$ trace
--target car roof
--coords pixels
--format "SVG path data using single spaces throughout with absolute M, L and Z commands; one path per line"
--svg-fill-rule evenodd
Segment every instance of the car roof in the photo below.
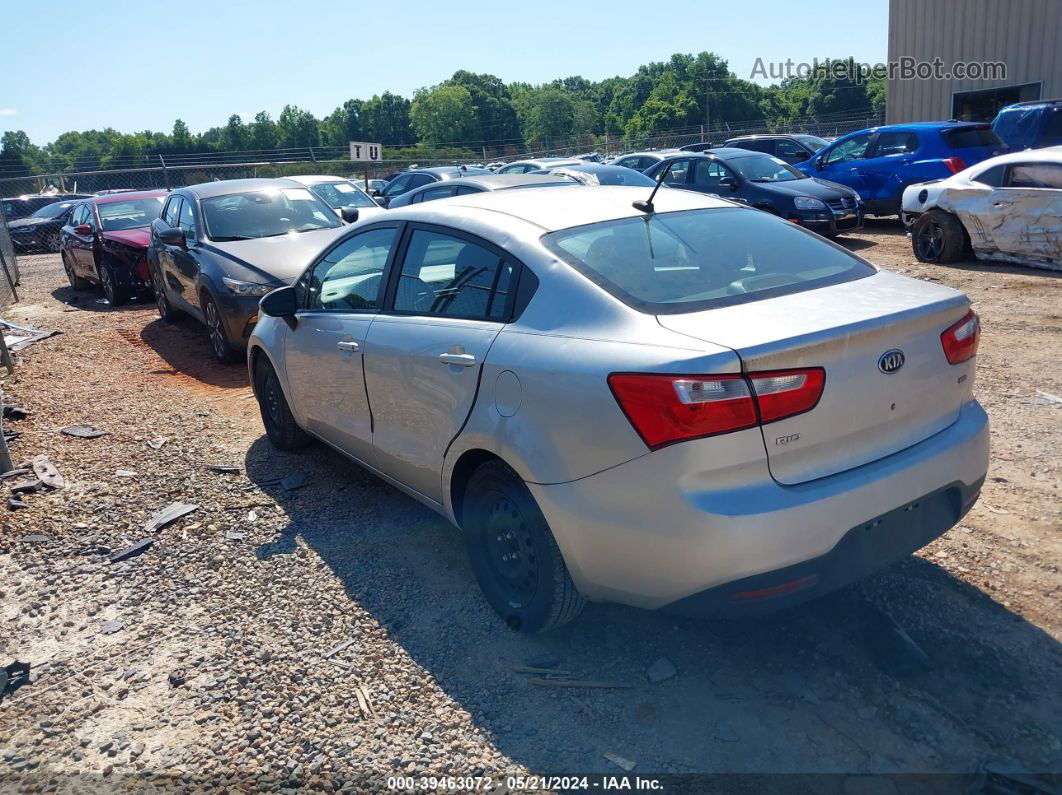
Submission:
M 682 150 L 678 148 L 667 148 L 663 149 L 649 150 L 632 152 L 619 156 L 615 159 L 622 159 L 634 156 L 653 156 L 666 157 L 671 154 Z
M 491 173 L 486 169 L 476 167 L 458 166 L 441 166 L 439 167 L 429 167 L 413 169 L 408 169 L 401 173 L 428 173 L 443 176 L 448 176 L 457 173 L 462 173 L 470 175 L 483 174 Z
M 766 153 L 734 147 L 733 148 L 718 147 L 697 152 L 689 151 L 683 151 L 672 153 L 666 156 L 664 160 L 699 158 L 715 158 L 721 160 L 729 160 L 750 157 L 768 157 L 774 159 L 772 155 Z
M 245 179 L 224 180 L 201 183 L 184 187 L 178 190 L 187 191 L 202 199 L 271 188 L 304 188 L 304 185 L 294 180 L 285 178 L 249 178 Z
M 1062 98 L 1056 99 L 1033 100 L 1010 104 L 1000 109 L 1000 112 L 1013 109 L 1034 109 L 1042 107 L 1050 107 L 1056 105 L 1062 104 Z
M 785 139 L 797 137 L 804 134 L 749 134 L 747 135 L 738 136 L 726 139 L 726 142 L 751 140 L 772 139 Z M 818 136 L 810 136 L 814 137 Z
M 1010 152 L 979 162 L 975 167 L 980 174 L 985 166 L 991 167 L 997 165 L 1019 162 L 1048 162 L 1057 163 L 1062 162 L 1062 145 L 1042 148 Z
M 295 181 L 307 186 L 327 183 L 340 182 L 354 182 L 352 178 L 330 175 L 295 175 L 284 178 Z
M 87 202 L 97 205 L 122 202 L 134 199 L 163 197 L 168 195 L 169 191 L 162 189 L 155 190 L 127 192 L 94 197 Z
M 474 217 L 495 226 L 522 222 L 548 232 L 621 218 L 645 216 L 631 204 L 636 200 L 647 199 L 652 189 L 647 187 L 609 186 L 580 187 L 559 186 L 530 190 L 504 190 L 467 194 L 442 201 L 406 206 L 387 211 L 389 217 L 450 223 L 461 229 L 464 219 Z M 735 204 L 693 191 L 668 189 L 659 191 L 654 200 L 657 212 L 715 208 L 733 208 Z M 579 193 L 577 199 L 573 201 L 573 189 Z
M 486 188 L 488 190 L 496 190 L 527 185 L 544 184 L 561 184 L 563 181 L 554 176 L 528 173 L 514 174 L 489 174 L 458 178 L 446 181 L 446 186 L 454 186 L 467 185 Z M 441 187 L 437 184 L 433 184 L 419 187 L 410 193 L 415 193 Z

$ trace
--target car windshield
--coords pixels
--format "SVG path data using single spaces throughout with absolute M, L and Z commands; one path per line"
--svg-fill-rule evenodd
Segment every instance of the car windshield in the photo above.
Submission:
M 208 198 L 201 202 L 208 237 L 215 241 L 228 241 L 278 236 L 340 226 L 339 220 L 330 208 L 305 188 L 271 188 L 263 190 L 251 191 Z
M 349 181 L 335 181 L 337 182 L 315 184 L 310 190 L 334 209 L 345 207 L 377 207 L 376 203 L 358 187 Z
M 782 182 L 808 178 L 808 176 L 794 167 L 782 160 L 769 155 L 753 156 L 726 159 L 725 163 L 736 171 L 743 178 L 755 183 Z
M 602 222 L 546 234 L 541 240 L 549 249 L 615 297 L 640 311 L 656 314 L 680 313 L 758 300 L 857 279 L 874 274 L 873 267 L 835 244 L 768 214 L 745 208 L 718 208 L 655 214 Z
M 57 202 L 46 206 L 39 209 L 32 214 L 32 217 L 39 218 L 54 218 L 61 215 L 72 206 L 72 202 Z
M 149 226 L 153 220 L 159 217 L 163 201 L 163 196 L 131 199 L 122 201 L 107 202 L 96 204 L 102 226 L 104 231 L 115 231 Z
M 821 138 L 811 135 L 802 134 L 793 136 L 802 143 L 812 149 L 812 151 L 817 151 L 828 145 L 828 142 Z

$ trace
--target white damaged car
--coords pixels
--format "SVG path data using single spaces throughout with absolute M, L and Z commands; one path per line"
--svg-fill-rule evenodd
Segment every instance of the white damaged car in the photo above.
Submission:
M 911 237 L 914 254 L 921 262 L 951 263 L 972 252 L 978 259 L 995 259 L 1062 271 L 1062 146 L 1006 154 L 986 160 L 943 180 L 909 186 L 902 195 L 902 217 Z

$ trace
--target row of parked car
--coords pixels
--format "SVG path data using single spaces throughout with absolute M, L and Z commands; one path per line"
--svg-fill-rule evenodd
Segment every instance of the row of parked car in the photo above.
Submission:
M 447 518 L 461 530 L 476 577 L 489 603 L 511 628 L 537 633 L 571 621 L 587 599 L 712 615 L 765 612 L 822 595 L 909 554 L 953 526 L 975 503 L 987 468 L 989 421 L 971 393 L 980 325 L 965 296 L 944 286 L 878 270 L 857 256 L 780 214 L 710 195 L 700 177 L 712 177 L 714 191 L 733 196 L 727 175 L 752 184 L 815 190 L 817 179 L 766 153 L 727 148 L 689 154 L 683 183 L 674 164 L 661 181 L 623 166 L 582 163 L 519 173 L 415 170 L 398 175 L 407 189 L 386 196 L 386 210 L 348 181 L 333 177 L 219 181 L 175 189 L 92 197 L 76 202 L 59 244 L 72 287 L 99 281 L 114 305 L 149 290 L 164 322 L 186 313 L 206 324 L 215 357 L 245 360 L 268 438 L 282 450 L 320 440 Z

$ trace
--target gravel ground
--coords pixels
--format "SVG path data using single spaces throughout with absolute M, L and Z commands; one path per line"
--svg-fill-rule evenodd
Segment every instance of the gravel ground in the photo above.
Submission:
M 824 600 L 770 618 L 740 622 L 686 620 L 617 606 L 591 605 L 576 623 L 546 636 L 526 637 L 506 631 L 479 594 L 458 536 L 441 518 L 321 446 L 285 455 L 268 446 L 241 366 L 212 365 L 202 331 L 191 321 L 163 327 L 150 304 L 110 308 L 94 293 L 69 290 L 57 256 L 22 257 L 22 302 L 5 313 L 9 319 L 63 332 L 20 353 L 16 374 L 4 381 L 5 400 L 25 406 L 30 416 L 4 425 L 23 434 L 10 445 L 17 465 L 45 452 L 68 481 L 64 490 L 26 495 L 27 509 L 4 513 L 0 541 L 0 666 L 14 659 L 32 662 L 33 679 L 0 702 L 0 781 L 107 790 L 135 773 L 137 788 L 379 790 L 394 773 L 501 776 L 529 771 L 622 773 L 606 752 L 636 762 L 635 773 L 694 772 L 970 772 L 989 759 L 1011 760 L 1040 773 L 1060 772 L 1060 460 L 1062 406 L 1036 390 L 1061 396 L 1062 307 L 1059 274 L 972 262 L 946 268 L 920 265 L 895 222 L 873 222 L 842 242 L 881 266 L 966 290 L 984 320 L 976 391 L 993 419 L 993 460 L 981 501 L 960 525 L 908 561 Z M 875 627 L 884 610 L 929 656 L 927 671 L 892 676 Z M 579 676 L 625 683 L 631 687 L 595 690 L 536 687 L 514 665 L 556 665 Z M 145 521 L 174 501 L 199 507 L 156 532 L 145 532 Z M 154 544 L 141 555 L 113 564 L 108 556 L 146 537 Z M 70 424 L 92 424 L 108 435 L 86 440 L 57 433 Z M 663 657 L 677 672 L 652 684 L 646 671 Z M 211 472 L 210 465 L 238 467 L 238 472 Z

